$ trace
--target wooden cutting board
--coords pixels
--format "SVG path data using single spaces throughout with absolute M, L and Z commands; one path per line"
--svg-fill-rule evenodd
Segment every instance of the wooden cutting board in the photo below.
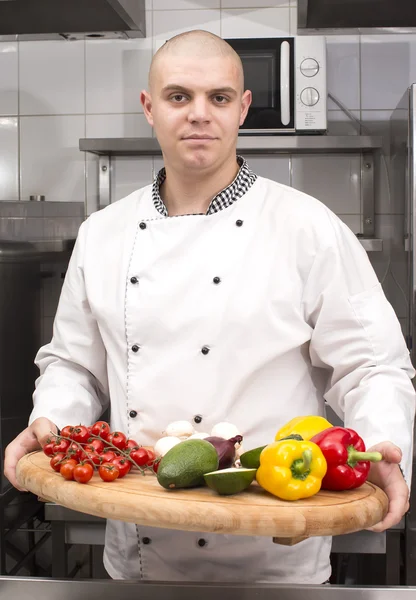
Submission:
M 308 499 L 291 502 L 281 500 L 270 494 L 254 483 L 244 492 L 231 496 L 220 496 L 207 487 L 169 491 L 159 485 L 155 476 L 150 473 L 144 476 L 136 471 L 119 480 L 108 483 L 103 482 L 96 472 L 88 484 L 67 481 L 50 467 L 48 458 L 41 451 L 25 455 L 17 465 L 17 477 L 19 484 L 40 497 L 74 510 L 101 517 L 124 521 L 143 525 L 190 531 L 266 536 L 273 537 L 275 542 L 291 545 L 311 536 L 336 535 L 354 532 L 372 526 L 381 520 L 387 512 L 388 502 L 386 495 L 375 485 L 367 483 L 356 490 L 341 492 L 322 491 Z

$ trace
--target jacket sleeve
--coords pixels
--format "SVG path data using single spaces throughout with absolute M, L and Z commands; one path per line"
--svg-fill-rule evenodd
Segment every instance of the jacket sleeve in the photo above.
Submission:
M 392 441 L 403 451 L 402 470 L 410 488 L 413 450 L 413 427 L 415 408 L 415 393 L 411 380 L 415 374 L 397 317 L 387 299 L 365 252 L 352 232 L 334 215 L 328 211 L 325 216 L 329 219 L 329 234 L 316 255 L 304 289 L 303 303 L 304 317 L 313 329 L 310 345 L 310 356 L 313 367 L 325 369 L 329 372 L 324 398 L 331 407 L 344 420 L 345 426 L 355 429 L 363 438 L 367 447 L 382 441 Z
M 106 353 L 98 327 L 90 308 L 85 288 L 83 262 L 85 243 L 89 221 L 85 221 L 81 226 L 70 261 L 61 293 L 54 324 L 52 341 L 40 349 L 35 359 L 40 372 L 33 398 L 34 407 L 29 420 L 29 424 L 39 417 L 47 417 L 60 428 L 68 424 L 91 424 L 100 416 L 108 403 L 108 387 L 106 363 Z

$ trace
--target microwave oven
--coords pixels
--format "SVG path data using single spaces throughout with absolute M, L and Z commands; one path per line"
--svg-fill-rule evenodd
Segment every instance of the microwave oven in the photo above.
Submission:
M 252 102 L 244 123 L 240 129 L 240 134 L 315 134 L 326 133 L 327 127 L 326 44 L 323 36 L 250 39 L 226 39 L 240 57 L 243 65 L 245 84 L 245 88 L 252 91 Z

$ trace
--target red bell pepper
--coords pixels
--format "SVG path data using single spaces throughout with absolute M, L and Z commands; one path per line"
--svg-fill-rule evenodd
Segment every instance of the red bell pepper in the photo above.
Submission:
M 353 430 L 348 428 L 338 427 L 331 427 L 315 435 L 310 441 L 318 445 L 322 452 L 327 462 L 327 472 L 322 482 L 322 489 L 331 490 L 344 490 L 357 488 L 363 484 L 367 479 L 370 468 L 370 462 L 377 462 L 382 460 L 382 455 L 378 452 L 365 452 L 366 448 L 363 439 Z

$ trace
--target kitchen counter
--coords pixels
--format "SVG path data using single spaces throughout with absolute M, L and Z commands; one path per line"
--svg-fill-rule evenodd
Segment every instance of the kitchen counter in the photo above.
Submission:
M 208 584 L 167 582 L 163 583 L 124 581 L 101 581 L 49 580 L 26 578 L 12 578 L 2 577 L 0 581 L 0 600 L 8 600 L 12 597 L 18 600 L 32 600 L 37 597 L 46 600 L 74 600 L 138 600 L 163 600 L 167 599 L 172 600 L 216 600 L 221 597 L 230 600 L 306 600 L 385 600 L 397 600 L 398 594 L 402 600 L 413 600 L 416 596 L 416 587 L 363 588 L 340 586 L 294 586 L 263 584 L 253 584 L 241 585 L 213 583 Z

